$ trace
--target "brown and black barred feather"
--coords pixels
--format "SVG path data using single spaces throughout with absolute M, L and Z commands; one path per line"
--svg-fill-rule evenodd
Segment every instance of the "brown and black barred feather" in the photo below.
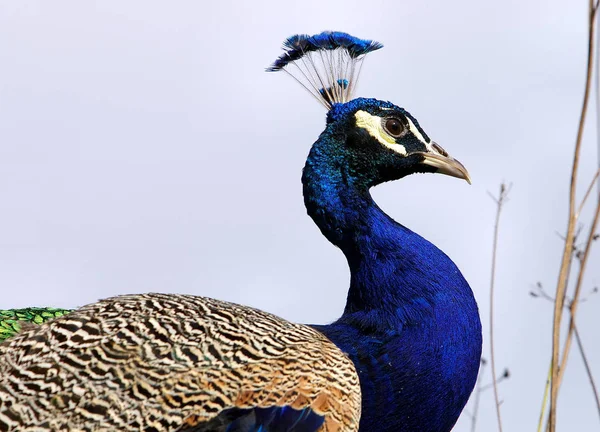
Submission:
M 208 430 L 202 427 L 227 409 L 281 406 L 290 406 L 297 409 L 309 408 L 326 419 L 319 431 L 357 431 L 360 417 L 360 386 L 353 363 L 327 338 L 308 326 L 291 323 L 273 315 L 248 307 L 196 296 L 147 294 L 116 297 L 86 306 L 70 314 L 22 332 L 0 345 L 0 431 L 155 431 Z

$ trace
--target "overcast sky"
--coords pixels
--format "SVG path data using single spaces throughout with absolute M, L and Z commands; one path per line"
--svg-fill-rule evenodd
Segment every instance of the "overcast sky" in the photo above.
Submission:
M 490 2 L 472 0 L 303 2 L 231 1 L 7 1 L 0 2 L 0 308 L 48 305 L 72 308 L 115 294 L 155 291 L 204 295 L 256 306 L 297 322 L 326 323 L 338 317 L 343 309 L 349 277 L 343 254 L 326 242 L 304 211 L 299 178 L 308 150 L 324 126 L 324 109 L 286 75 L 263 72 L 280 53 L 280 42 L 290 34 L 337 30 L 380 41 L 386 48 L 367 57 L 357 95 L 390 100 L 415 114 L 427 133 L 469 169 L 474 186 L 446 176 L 418 175 L 374 189 L 375 200 L 394 218 L 442 248 L 461 268 L 479 301 L 487 342 L 489 281 L 494 205 L 487 192 L 496 193 L 502 179 L 514 184 L 503 215 L 498 259 L 496 348 L 498 368 L 509 367 L 512 377 L 500 386 L 505 431 L 532 431 L 537 424 L 550 351 L 552 304 L 527 295 L 537 281 L 554 291 L 562 245 L 557 233 L 565 230 L 569 173 L 584 80 L 586 45 L 586 1 L 543 0 Z M 579 354 L 573 350 L 560 399 L 560 430 L 598 431 L 600 423 Z M 600 380 L 600 294 L 582 305 L 578 323 L 596 378 Z M 595 129 L 589 127 L 580 170 L 586 183 L 596 169 Z M 494 431 L 492 393 L 483 394 L 478 431 Z M 600 253 L 596 247 L 585 282 L 587 292 L 600 283 Z M 455 431 L 468 431 L 471 421 L 463 416 Z

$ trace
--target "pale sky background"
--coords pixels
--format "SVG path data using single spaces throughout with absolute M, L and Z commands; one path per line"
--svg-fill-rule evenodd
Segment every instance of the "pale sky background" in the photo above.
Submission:
M 217 1 L 0 1 L 0 308 L 48 305 L 71 308 L 117 294 L 153 291 L 205 295 L 255 306 L 298 322 L 327 323 L 341 315 L 349 279 L 344 257 L 323 238 L 304 211 L 299 178 L 308 150 L 323 128 L 325 111 L 286 75 L 263 72 L 280 53 L 281 41 L 290 34 L 338 30 L 381 41 L 386 48 L 367 57 L 357 95 L 389 100 L 411 111 L 430 135 L 471 171 L 473 186 L 442 175 L 419 175 L 376 188 L 374 198 L 392 217 L 434 242 L 453 258 L 468 279 L 478 299 L 488 341 L 489 276 L 494 206 L 486 191 L 496 192 L 502 179 L 514 183 L 503 217 L 498 258 L 496 344 L 498 368 L 509 367 L 513 377 L 500 385 L 505 431 L 533 431 L 537 424 L 550 351 L 552 304 L 527 295 L 538 280 L 553 291 L 563 244 L 556 234 L 566 227 L 567 188 L 585 71 L 587 1 L 544 0 L 488 2 L 474 0 L 444 1 Z M 573 350 L 560 399 L 559 430 L 598 431 L 600 423 L 578 351 Z M 599 294 L 582 305 L 578 322 L 596 377 L 600 381 Z M 597 166 L 594 128 L 589 127 L 582 158 L 581 177 L 588 182 Z M 478 431 L 495 431 L 492 392 L 483 394 Z M 586 292 L 600 283 L 598 244 L 585 279 Z M 463 416 L 455 431 L 469 431 L 470 421 Z

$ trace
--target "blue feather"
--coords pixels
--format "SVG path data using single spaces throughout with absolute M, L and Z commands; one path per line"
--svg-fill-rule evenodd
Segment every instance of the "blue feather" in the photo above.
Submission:
M 352 97 L 352 92 L 356 85 L 360 69 L 357 65 L 363 60 L 365 55 L 384 47 L 381 43 L 371 40 L 361 39 L 342 32 L 326 31 L 312 36 L 301 34 L 294 35 L 286 39 L 283 44 L 284 51 L 266 71 L 272 72 L 283 70 L 291 75 L 326 107 L 330 108 L 335 103 L 343 103 L 349 101 Z M 295 64 L 297 69 L 290 70 L 286 68 L 291 64 Z M 317 52 L 325 55 L 315 56 Z
M 351 58 L 356 58 L 384 47 L 383 44 L 376 41 L 357 38 L 347 33 L 334 31 L 325 31 L 312 36 L 305 34 L 300 34 L 294 35 L 286 39 L 283 44 L 284 52 L 266 71 L 277 71 L 282 69 L 291 62 L 299 59 L 308 53 L 320 50 L 334 50 L 340 48 L 346 49 Z
M 314 325 L 352 359 L 360 378 L 362 398 L 361 431 L 396 432 L 435 432 L 451 430 L 470 395 L 478 373 L 482 339 L 478 310 L 471 289 L 454 263 L 438 248 L 414 232 L 392 220 L 375 204 L 369 192 L 371 186 L 413 173 L 415 159 L 393 156 L 392 152 L 380 151 L 376 142 L 370 148 L 368 132 L 354 129 L 354 112 L 361 110 L 380 116 L 390 113 L 410 119 L 426 140 L 430 141 L 413 117 L 403 109 L 388 102 L 359 98 L 345 104 L 334 104 L 328 115 L 328 126 L 311 149 L 303 173 L 304 197 L 308 212 L 324 235 L 344 253 L 349 264 L 351 275 L 346 307 L 341 318 L 331 325 Z M 405 148 L 418 145 L 408 133 L 401 141 Z
M 346 88 L 349 86 L 349 81 L 346 79 L 338 79 L 337 82 L 337 84 L 341 87 L 345 89 Z
M 324 417 L 315 413 L 309 408 L 298 410 L 288 406 L 273 406 L 275 407 L 246 409 L 232 408 L 224 411 L 208 423 L 202 424 L 193 429 L 193 432 L 300 432 L 316 432 L 322 425 L 324 421 Z

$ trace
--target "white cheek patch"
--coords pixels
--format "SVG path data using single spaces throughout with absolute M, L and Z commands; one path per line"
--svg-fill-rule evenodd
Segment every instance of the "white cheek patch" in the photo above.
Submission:
M 364 129 L 374 138 L 383 145 L 388 148 L 406 157 L 407 152 L 404 146 L 396 143 L 394 138 L 385 132 L 382 126 L 382 117 L 374 116 L 365 111 L 360 110 L 355 113 L 356 122 L 357 126 Z M 415 126 L 409 120 L 411 128 L 414 128 L 418 132 Z

